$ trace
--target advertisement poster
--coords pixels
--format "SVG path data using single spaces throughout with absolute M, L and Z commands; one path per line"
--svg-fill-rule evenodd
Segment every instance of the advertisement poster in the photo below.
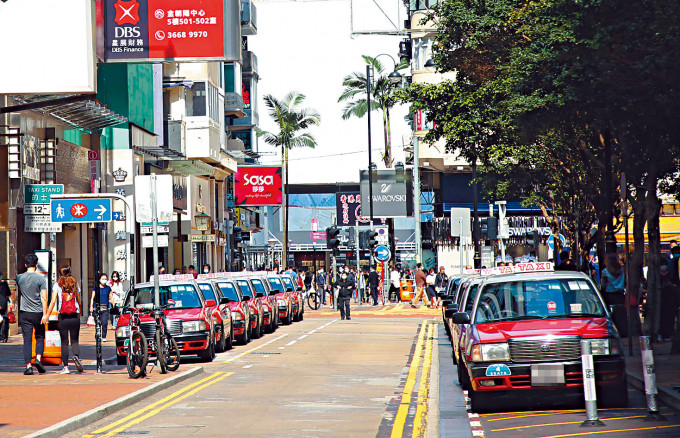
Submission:
M 369 225 L 369 219 L 361 216 L 361 195 L 357 192 L 344 192 L 336 194 L 336 209 L 337 225 L 341 227 L 347 226 L 364 225 Z
M 278 205 L 282 204 L 283 199 L 282 190 L 282 171 L 280 166 L 239 166 L 234 178 L 235 206 L 251 206 Z

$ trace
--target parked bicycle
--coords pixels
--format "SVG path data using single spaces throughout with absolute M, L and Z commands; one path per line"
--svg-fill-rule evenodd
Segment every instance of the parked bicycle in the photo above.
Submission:
M 321 304 L 321 300 L 318 294 L 314 291 L 310 291 L 307 295 L 307 303 L 311 310 L 318 310 Z
M 149 348 L 156 356 L 161 374 L 165 374 L 169 371 L 175 371 L 179 368 L 180 362 L 180 352 L 176 342 L 166 327 L 165 316 L 163 309 L 168 306 L 163 306 L 159 309 L 155 309 L 145 312 L 154 317 L 155 325 L 154 337 L 150 343 Z M 171 305 L 175 303 L 168 303 Z
M 123 307 L 121 314 L 130 313 L 128 339 L 125 340 L 127 369 L 130 377 L 136 379 L 146 374 L 146 368 L 148 361 L 148 345 L 147 340 L 141 329 L 140 310 L 133 307 Z

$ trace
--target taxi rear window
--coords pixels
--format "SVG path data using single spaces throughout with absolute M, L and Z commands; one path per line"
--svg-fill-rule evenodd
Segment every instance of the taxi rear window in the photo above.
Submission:
M 596 292 L 588 281 L 581 279 L 539 279 L 498 283 L 486 285 L 479 295 L 474 319 L 474 323 L 482 323 L 529 319 L 536 319 L 592 317 L 599 317 L 607 315 Z

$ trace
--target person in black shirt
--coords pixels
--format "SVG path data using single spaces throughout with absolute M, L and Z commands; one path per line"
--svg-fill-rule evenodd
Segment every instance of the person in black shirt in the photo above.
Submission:
M 348 274 L 344 271 L 336 285 L 339 287 L 338 300 L 338 307 L 340 311 L 342 321 L 343 320 L 350 320 L 350 300 L 352 296 L 353 284 L 348 278 Z
M 0 270 L 0 317 L 2 320 L 0 323 L 0 342 L 8 342 L 9 324 L 9 320 L 8 315 L 9 305 L 11 301 L 11 292 L 8 285 L 7 281 L 4 279 L 2 279 L 3 274 Z
M 557 271 L 577 271 L 576 265 L 571 261 L 569 251 L 564 250 L 560 252 L 560 264 L 554 268 Z
M 371 296 L 373 300 L 373 306 L 378 306 L 378 296 L 379 278 L 378 274 L 375 269 L 375 266 L 371 266 L 369 275 L 368 276 L 368 285 L 370 289 Z

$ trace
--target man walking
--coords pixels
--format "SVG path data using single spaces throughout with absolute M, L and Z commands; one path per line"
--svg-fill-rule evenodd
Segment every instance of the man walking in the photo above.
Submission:
M 392 301 L 392 297 L 394 293 L 395 299 L 395 303 L 400 301 L 400 286 L 401 277 L 398 270 L 393 265 L 390 275 L 390 283 L 389 296 L 389 300 Z
M 318 294 L 321 305 L 326 305 L 326 297 L 325 299 L 326 291 L 326 279 L 323 268 L 320 268 L 316 276 L 317 294 Z
M 415 276 L 416 286 L 416 293 L 411 303 L 411 308 L 417 308 L 416 304 L 420 301 L 421 297 L 427 306 L 427 302 L 425 297 L 426 281 L 427 276 L 423 269 L 422 263 L 418 263 L 416 272 Z
M 337 285 L 339 289 L 337 301 L 338 308 L 340 311 L 342 321 L 344 319 L 350 320 L 350 301 L 352 294 L 352 287 L 353 283 L 348 279 L 348 273 L 343 271 Z
M 36 273 L 38 257 L 33 253 L 25 255 L 25 266 L 28 272 L 18 275 L 16 279 L 18 289 L 19 313 L 19 324 L 22 330 L 23 340 L 23 354 L 26 365 L 24 375 L 33 375 L 33 369 L 31 364 L 32 350 L 32 339 L 35 335 L 36 345 L 36 355 L 35 366 L 41 375 L 47 371 L 41 363 L 41 358 L 44 351 L 45 339 L 45 325 L 48 319 L 47 310 L 48 303 L 47 280 L 43 275 Z
M 370 289 L 371 296 L 373 300 L 373 306 L 378 306 L 378 297 L 379 277 L 377 273 L 374 265 L 372 265 L 369 272 L 368 281 L 368 285 Z

